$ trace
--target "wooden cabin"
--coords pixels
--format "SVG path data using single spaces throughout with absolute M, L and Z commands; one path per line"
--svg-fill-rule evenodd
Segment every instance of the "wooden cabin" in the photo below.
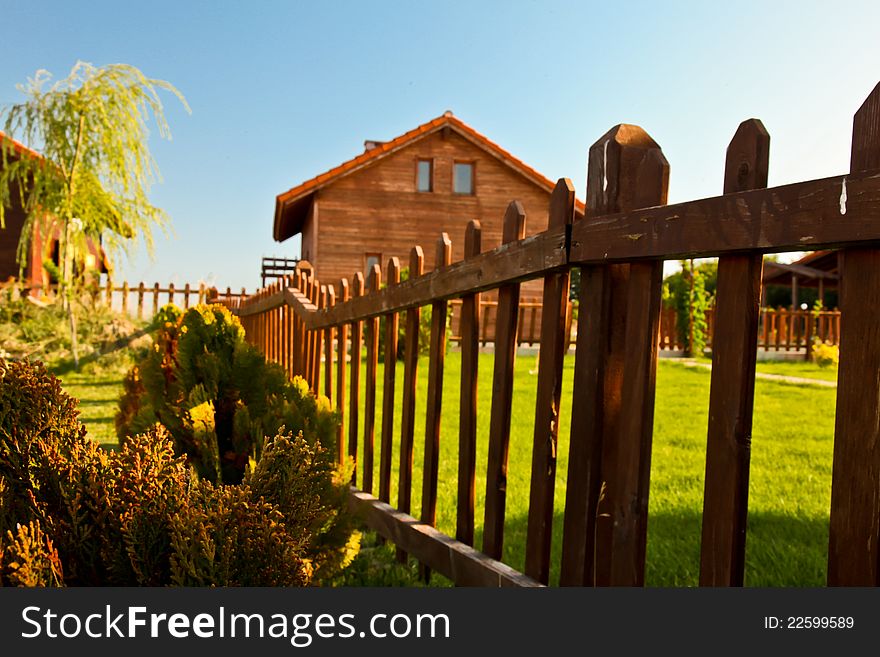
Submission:
M 5 209 L 5 228 L 0 228 L 0 284 L 6 283 L 10 279 L 18 279 L 21 270 L 17 257 L 17 253 L 26 214 L 21 204 L 21 195 L 15 189 L 10 196 L 11 206 Z M 50 231 L 37 231 L 30 243 L 29 254 L 21 282 L 30 287 L 35 295 L 39 290 L 46 290 L 50 284 L 50 276 L 43 264 L 46 259 L 51 259 L 57 267 L 59 263 L 58 233 L 57 229 L 52 235 L 41 235 Z M 32 157 L 41 158 L 40 154 L 28 148 L 19 142 L 0 132 L 0 149 L 9 148 L 8 157 Z M 85 266 L 92 268 L 99 273 L 107 273 L 107 264 L 105 255 L 99 244 L 90 244 Z M 0 167 L 4 166 L 2 154 L 0 154 Z
M 407 267 L 411 247 L 418 244 L 424 249 L 426 272 L 434 267 L 435 246 L 441 232 L 447 232 L 453 244 L 452 262 L 462 259 L 466 226 L 473 218 L 481 222 L 483 251 L 500 246 L 504 211 L 511 200 L 521 201 L 526 212 L 526 235 L 547 229 L 549 200 L 554 183 L 448 112 L 388 142 L 366 141 L 364 153 L 277 196 L 273 236 L 280 243 L 297 234 L 302 234 L 302 258 L 313 264 L 319 281 L 331 283 L 360 271 L 367 273 L 374 263 L 380 263 L 384 276 L 389 258 L 398 256 L 402 267 Z M 538 297 L 541 293 L 542 281 L 531 281 L 523 285 L 522 297 Z M 583 202 L 577 201 L 578 215 L 583 216 Z

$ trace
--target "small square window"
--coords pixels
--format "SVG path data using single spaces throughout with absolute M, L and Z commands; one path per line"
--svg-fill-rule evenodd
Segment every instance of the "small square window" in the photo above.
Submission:
M 470 195 L 474 194 L 474 165 L 471 163 L 454 162 L 453 189 L 454 193 Z
M 433 191 L 433 164 L 432 160 L 417 160 L 417 192 L 429 192 Z
M 372 269 L 373 265 L 379 265 L 381 269 L 382 256 L 381 253 L 365 253 L 365 278 L 368 278 L 369 274 Z

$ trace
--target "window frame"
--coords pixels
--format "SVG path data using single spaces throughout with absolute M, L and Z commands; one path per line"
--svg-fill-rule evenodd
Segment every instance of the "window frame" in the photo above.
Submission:
M 473 160 L 453 160 L 452 181 L 452 191 L 454 195 L 461 196 L 476 196 L 476 162 Z M 467 165 L 470 167 L 471 175 L 471 188 L 470 192 L 456 191 L 456 167 L 459 165 Z
M 416 157 L 415 178 L 415 189 L 417 193 L 433 193 L 435 189 L 434 180 L 434 159 L 425 157 Z M 422 162 L 429 164 L 429 169 L 428 190 L 419 189 L 419 169 Z
M 363 271 L 366 284 L 369 274 L 370 268 L 369 261 L 371 257 L 376 257 L 381 270 L 382 264 L 382 252 L 364 252 L 364 266 Z

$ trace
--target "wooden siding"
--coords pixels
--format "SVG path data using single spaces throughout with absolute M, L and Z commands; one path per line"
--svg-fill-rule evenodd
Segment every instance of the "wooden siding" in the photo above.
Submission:
M 502 227 L 500 218 L 511 199 L 519 199 L 526 210 L 526 235 L 546 230 L 549 193 L 453 131 L 441 131 L 418 141 L 372 166 L 343 178 L 319 192 L 315 204 L 321 220 L 316 245 L 311 243 L 313 221 L 309 221 L 303 235 L 303 255 L 308 249 L 319 279 L 332 282 L 364 269 L 364 253 L 381 253 L 383 270 L 389 258 L 396 256 L 406 263 L 412 244 L 431 245 L 442 231 L 448 232 L 453 242 L 452 262 L 463 259 L 464 234 L 469 221 L 476 219 L 482 223 L 484 249 L 490 249 L 500 245 Z M 453 162 L 474 162 L 474 195 L 461 195 L 452 193 Z M 416 162 L 421 159 L 433 159 L 433 193 L 416 192 Z M 541 281 L 522 285 L 525 296 L 541 296 Z M 425 270 L 433 269 L 434 249 L 425 248 Z

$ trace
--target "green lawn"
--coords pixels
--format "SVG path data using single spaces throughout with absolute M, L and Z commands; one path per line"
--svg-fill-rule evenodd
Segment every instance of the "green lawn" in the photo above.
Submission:
M 121 393 L 124 371 L 113 368 L 97 373 L 68 372 L 60 375 L 64 389 L 70 395 L 79 399 L 80 420 L 87 426 L 89 437 L 107 447 L 115 448 L 117 442 L 114 421 L 118 406 L 118 400 Z
M 821 586 L 825 581 L 835 390 L 757 380 L 753 439 L 746 580 L 750 586 Z M 700 531 L 710 370 L 690 367 L 665 359 L 658 366 L 648 545 L 647 584 L 658 586 L 695 585 L 698 580 Z M 504 561 L 518 569 L 523 568 L 536 381 L 536 356 L 522 356 L 517 359 L 511 437 Z M 439 529 L 454 535 L 456 511 L 457 451 L 460 355 L 452 351 L 447 355 L 444 385 L 438 509 Z M 124 370 L 115 367 L 96 375 L 69 373 L 61 375 L 65 389 L 81 400 L 80 408 L 91 437 L 110 446 L 116 443 L 113 421 Z M 567 467 L 571 385 L 574 360 L 570 355 L 565 360 L 551 582 L 557 582 Z M 493 358 L 491 354 L 480 355 L 478 430 L 482 438 L 478 446 L 476 547 L 480 547 Z M 420 508 L 425 417 L 427 358 L 419 362 L 413 502 L 414 516 Z M 403 369 L 398 363 L 393 457 L 392 504 L 397 500 L 397 475 Z M 382 364 L 378 372 L 375 449 L 374 495 L 377 491 L 381 444 Z M 809 363 L 761 363 L 759 372 L 781 366 L 775 373 L 813 377 Z
M 757 363 L 757 371 L 770 374 L 799 377 L 820 379 L 826 381 L 837 381 L 837 367 L 821 368 L 813 362 L 799 361 L 762 361 Z
M 747 555 L 747 584 L 757 586 L 822 586 L 825 578 L 835 390 L 757 381 L 750 493 L 750 520 Z M 663 360 L 658 369 L 650 506 L 647 582 L 651 585 L 666 586 L 694 585 L 698 582 L 700 533 L 710 372 Z M 517 569 L 523 568 L 536 381 L 536 356 L 524 356 L 517 359 L 510 452 L 504 561 Z M 454 534 L 456 511 L 457 448 L 460 354 L 451 351 L 447 356 L 444 386 L 437 526 L 446 533 Z M 565 363 L 561 420 L 551 583 L 557 582 L 567 469 L 570 398 L 574 359 L 568 356 Z M 480 546 L 493 357 L 484 353 L 480 358 L 478 430 L 482 439 L 478 445 L 476 546 Z M 420 360 L 416 429 L 413 510 L 420 509 L 425 415 L 427 359 Z M 382 365 L 378 373 L 374 474 L 374 495 L 378 489 L 381 436 Z M 399 417 L 395 418 L 391 501 L 396 503 L 399 436 Z M 397 365 L 396 409 L 402 405 L 402 364 Z

